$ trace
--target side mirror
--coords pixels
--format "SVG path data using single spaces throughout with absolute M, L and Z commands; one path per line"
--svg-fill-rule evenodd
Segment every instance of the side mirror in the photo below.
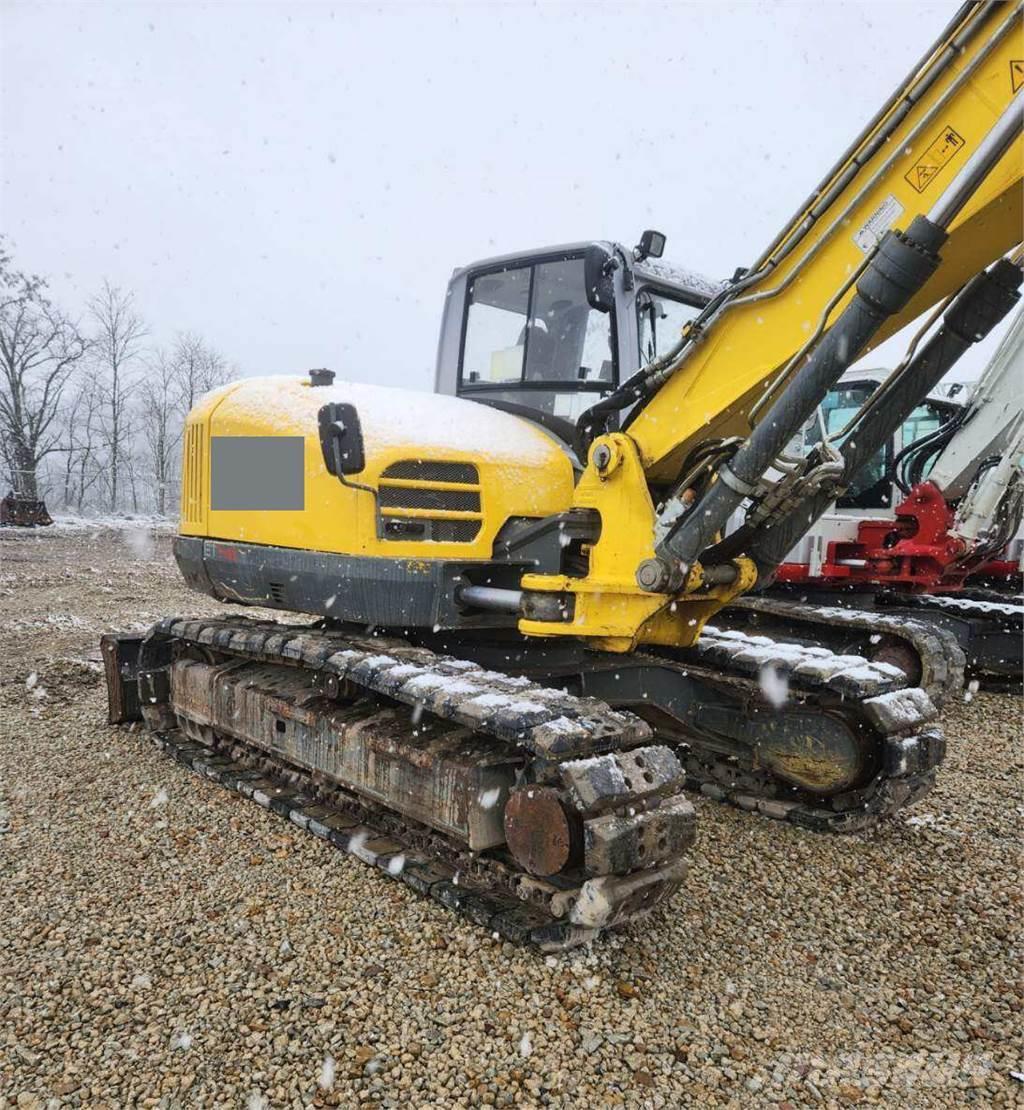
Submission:
M 602 312 L 609 312 L 615 307 L 615 297 L 613 275 L 618 266 L 617 260 L 604 248 L 597 244 L 590 244 L 584 255 L 584 277 L 587 300 L 592 307 Z
M 355 406 L 349 403 L 328 403 L 319 410 L 318 416 L 319 434 L 325 465 L 329 473 L 337 477 L 362 471 L 365 466 L 364 446 L 358 414 Z
M 666 243 L 666 236 L 658 231 L 649 229 L 643 232 L 639 243 L 634 249 L 634 257 L 636 261 L 642 261 L 649 257 L 658 258 L 662 257 Z

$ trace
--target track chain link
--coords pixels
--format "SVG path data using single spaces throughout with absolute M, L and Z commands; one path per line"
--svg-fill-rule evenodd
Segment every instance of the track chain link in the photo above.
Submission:
M 935 705 L 940 706 L 962 693 L 965 681 L 966 657 L 955 636 L 943 629 L 922 620 L 845 607 L 817 605 L 770 597 L 747 597 L 735 600 L 722 614 L 726 620 L 730 608 L 768 618 L 781 623 L 780 631 L 798 635 L 801 626 L 810 628 L 810 637 L 826 641 L 836 638 L 837 629 L 875 636 L 890 636 L 902 641 L 914 652 L 919 662 L 921 675 L 920 684 Z M 890 667 L 886 664 L 869 663 L 874 667 Z
M 930 610 L 952 613 L 968 617 L 980 617 L 986 619 L 997 619 L 1011 627 L 1024 627 L 1024 605 L 1011 599 L 997 600 L 941 594 L 902 595 L 898 599 L 892 598 L 892 602 L 904 607 L 926 611 Z M 890 601 L 888 594 L 884 600 Z

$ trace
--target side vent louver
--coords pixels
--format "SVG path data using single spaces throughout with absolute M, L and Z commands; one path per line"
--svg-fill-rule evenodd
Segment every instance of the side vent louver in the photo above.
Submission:
M 204 430 L 201 421 L 187 424 L 183 455 L 184 473 L 182 477 L 182 518 L 185 523 L 197 525 L 202 524 L 203 514 L 203 484 L 202 480 L 203 460 Z
M 378 486 L 378 528 L 381 539 L 397 541 L 469 543 L 476 538 L 482 526 L 482 506 L 478 471 L 474 464 L 445 461 L 403 460 L 392 464 L 383 471 Z

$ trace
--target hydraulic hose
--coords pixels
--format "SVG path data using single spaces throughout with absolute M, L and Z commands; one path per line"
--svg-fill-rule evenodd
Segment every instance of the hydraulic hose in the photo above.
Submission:
M 883 447 L 924 396 L 937 385 L 967 349 L 986 336 L 1020 301 L 1019 289 L 1024 278 L 1022 266 L 1002 258 L 988 270 L 979 274 L 964 287 L 945 312 L 941 326 L 908 364 L 895 382 L 888 383 L 887 403 L 870 421 L 864 422 L 842 447 L 844 466 L 839 484 L 824 488 L 789 512 L 783 519 L 757 532 L 746 551 L 757 563 L 759 582 L 769 578 L 792 548 L 842 491 Z
M 938 252 L 947 237 L 945 229 L 921 215 L 915 217 L 906 233 L 888 231 L 855 286 L 853 298 L 728 464 L 718 467 L 718 479 L 690 511 L 675 522 L 656 548 L 656 558 L 642 563 L 637 572 L 637 581 L 646 591 L 673 592 L 680 589 L 691 567 L 743 500 L 752 494 L 756 483 L 792 437 L 810 417 L 828 391 L 890 316 L 900 311 L 936 270 L 940 261 Z

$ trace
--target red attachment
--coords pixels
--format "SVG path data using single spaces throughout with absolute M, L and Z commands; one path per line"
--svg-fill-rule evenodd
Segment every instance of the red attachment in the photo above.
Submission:
M 1018 562 L 1010 560 L 992 560 L 971 571 L 972 575 L 984 577 L 999 578 L 1010 578 L 1021 575 L 1021 568 Z
M 966 550 L 962 541 L 950 535 L 953 513 L 939 489 L 930 482 L 916 485 L 907 497 L 895 510 L 895 520 L 865 520 L 859 523 L 856 541 L 834 541 L 829 544 L 819 578 L 849 584 L 863 583 L 893 585 L 912 592 L 951 590 L 960 587 L 969 569 L 954 566 Z M 804 581 L 809 579 L 808 568 L 795 564 L 785 564 L 777 577 L 784 581 Z

